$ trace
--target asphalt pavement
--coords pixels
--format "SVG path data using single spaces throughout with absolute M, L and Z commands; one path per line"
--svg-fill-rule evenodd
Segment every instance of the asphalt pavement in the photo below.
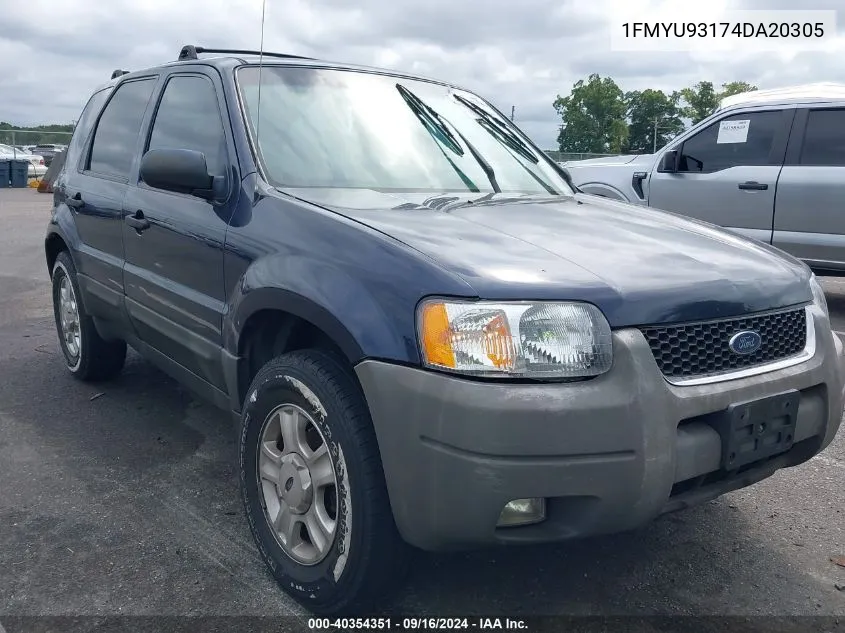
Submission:
M 42 243 L 52 197 L 29 190 L 0 190 L 0 617 L 31 615 L 284 615 L 304 613 L 274 583 L 258 555 L 242 512 L 235 468 L 235 443 L 230 420 L 133 353 L 118 381 L 90 386 L 74 381 L 62 366 L 53 319 Z M 687 511 L 663 517 L 638 532 L 556 546 L 493 550 L 463 554 L 417 555 L 408 584 L 382 606 L 385 614 L 425 615 L 474 614 L 511 616 L 541 614 L 600 615 L 845 615 L 845 567 L 835 566 L 830 557 L 845 556 L 845 430 L 822 455 L 747 489 Z M 825 279 L 835 328 L 845 331 L 845 281 Z

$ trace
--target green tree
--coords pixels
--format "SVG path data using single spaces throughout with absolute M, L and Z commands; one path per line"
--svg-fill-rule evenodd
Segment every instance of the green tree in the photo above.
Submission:
M 69 133 L 73 131 L 73 125 L 59 124 L 50 124 L 31 127 L 17 126 L 4 121 L 0 121 L 0 143 L 13 144 L 24 145 L 33 145 L 41 143 L 50 143 L 67 144 L 71 138 Z M 13 135 L 12 130 L 16 130 Z
M 607 153 L 620 153 L 627 142 L 628 128 L 625 120 L 626 108 L 623 91 L 610 77 L 603 78 L 597 74 L 591 74 L 586 81 L 580 80 L 574 84 L 569 96 L 565 97 L 558 96 L 553 105 L 562 119 L 558 140 L 560 152 Z
M 714 88 L 712 82 L 706 81 L 702 81 L 689 88 L 685 88 L 681 90 L 681 95 L 685 104 L 682 110 L 683 116 L 690 119 L 694 125 L 708 116 L 718 107 L 719 101 L 719 95 Z
M 627 151 L 638 153 L 651 153 L 655 148 L 655 127 L 656 129 L 656 144 L 658 148 L 663 146 L 684 129 L 680 105 L 680 93 L 674 92 L 669 95 L 660 90 L 648 89 L 641 91 L 634 91 L 626 94 L 627 114 L 629 122 Z
M 743 81 L 734 81 L 722 84 L 722 90 L 719 94 L 719 100 L 729 96 L 746 92 L 756 91 L 758 87 Z
M 689 88 L 682 89 L 681 94 L 686 105 L 682 111 L 684 116 L 690 119 L 694 125 L 714 112 L 723 98 L 740 93 L 757 90 L 756 86 L 744 81 L 735 81 L 723 83 L 721 91 L 716 91 L 712 82 L 702 81 Z

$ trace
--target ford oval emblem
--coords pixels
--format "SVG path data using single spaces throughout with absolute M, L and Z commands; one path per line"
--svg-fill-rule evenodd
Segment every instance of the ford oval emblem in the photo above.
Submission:
M 759 350 L 762 344 L 762 339 L 759 333 L 755 331 L 748 330 L 735 333 L 730 339 L 728 344 L 730 349 L 737 354 L 745 355 L 749 355 Z

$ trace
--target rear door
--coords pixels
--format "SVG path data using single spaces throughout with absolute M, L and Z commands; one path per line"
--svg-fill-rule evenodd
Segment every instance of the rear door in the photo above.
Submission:
M 149 127 L 142 153 L 154 149 L 189 149 L 204 153 L 210 174 L 226 179 L 229 194 L 223 203 L 212 203 L 190 195 L 155 189 L 139 179 L 137 169 L 123 205 L 124 216 L 147 219 L 150 228 L 140 231 L 127 223 L 122 224 L 126 252 L 125 275 L 126 308 L 140 339 L 215 387 L 224 388 L 221 359 L 222 337 L 222 316 L 225 306 L 223 249 L 228 221 L 237 198 L 237 177 L 233 169 L 235 155 L 228 118 L 220 78 L 214 71 L 198 66 L 193 72 L 175 72 L 167 76 Z
M 124 261 L 122 207 L 133 160 L 139 146 L 141 125 L 158 78 L 154 76 L 122 82 L 111 93 L 104 91 L 93 96 L 78 123 L 79 137 L 75 135 L 68 156 L 61 186 L 81 241 L 76 257 L 78 278 L 88 313 L 110 321 L 120 320 L 123 316 L 123 265 Z M 97 118 L 92 134 L 84 134 L 92 128 L 88 117 Z
M 806 261 L 810 266 L 820 270 L 828 269 L 838 272 L 845 270 L 845 104 L 838 107 L 824 107 L 804 109 L 798 113 L 777 190 L 773 243 L 780 248 Z
M 771 242 L 776 187 L 783 161 L 794 109 L 779 110 L 757 110 L 726 114 L 673 147 L 679 150 L 679 170 L 675 173 L 661 173 L 655 170 L 650 179 L 648 199 L 649 206 L 682 214 L 735 230 L 745 235 L 767 242 Z

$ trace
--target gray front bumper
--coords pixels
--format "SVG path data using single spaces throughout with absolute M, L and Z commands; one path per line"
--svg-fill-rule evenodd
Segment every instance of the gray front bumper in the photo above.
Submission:
M 761 480 L 780 468 L 804 462 L 830 444 L 839 426 L 843 407 L 844 358 L 842 345 L 832 332 L 826 316 L 814 308 L 817 344 L 815 356 L 800 365 L 744 379 L 699 386 L 675 387 L 665 381 L 641 332 L 633 329 L 614 332 L 614 362 L 612 370 L 599 378 L 577 383 L 520 385 L 482 382 L 376 361 L 365 361 L 356 367 L 375 425 L 393 513 L 401 534 L 409 543 L 427 550 L 461 549 L 492 543 L 553 541 L 633 529 L 666 512 L 695 504 Z M 718 431 L 697 417 L 725 409 L 731 404 L 755 399 L 793 389 L 801 390 L 795 444 L 789 452 L 731 477 L 719 477 L 721 442 Z M 547 520 L 537 525 L 496 529 L 499 514 L 510 500 L 539 496 L 547 499 Z

